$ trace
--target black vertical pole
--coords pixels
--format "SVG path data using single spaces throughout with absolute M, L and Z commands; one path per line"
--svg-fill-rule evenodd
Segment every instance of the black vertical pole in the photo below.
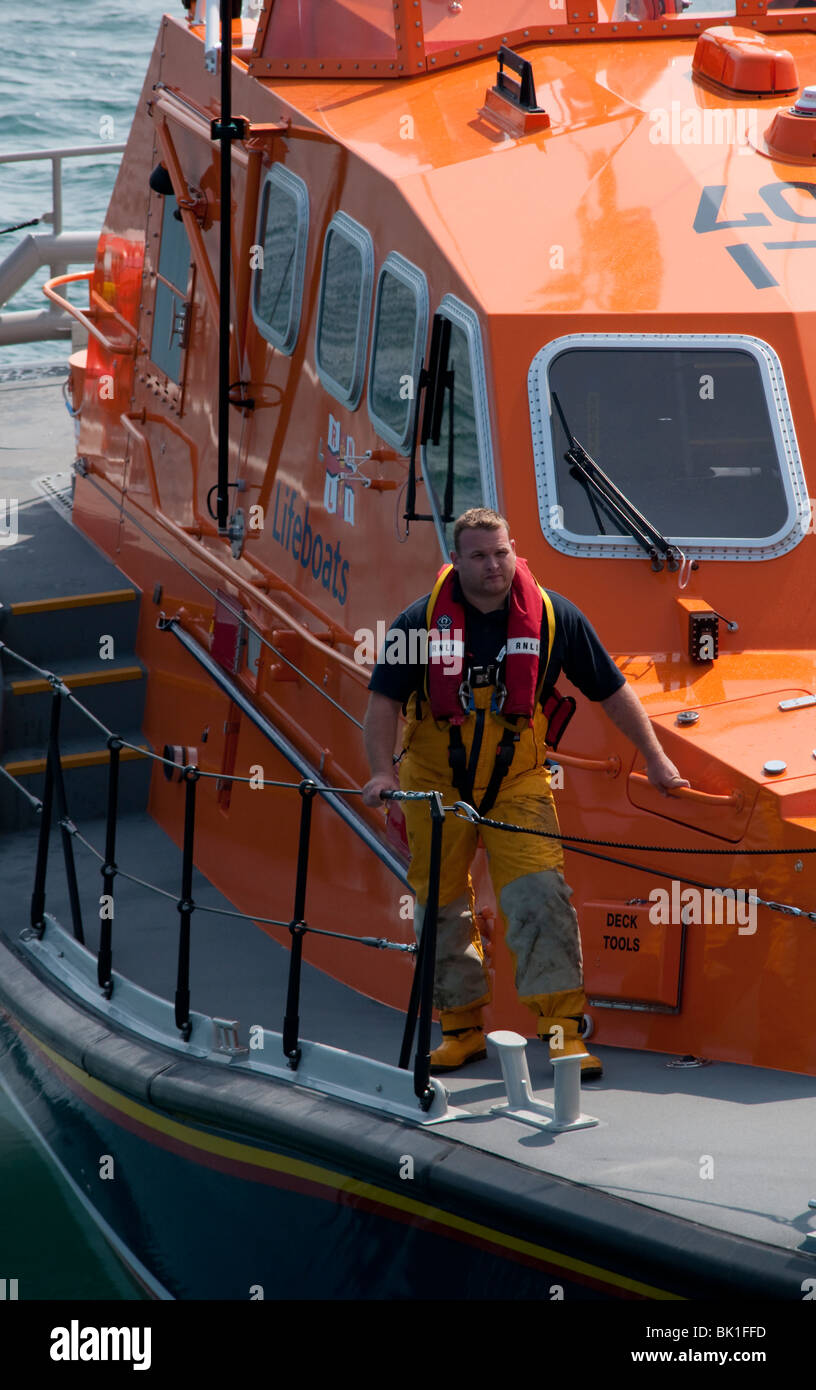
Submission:
M 434 792 L 429 795 L 431 822 L 431 839 L 428 893 L 422 932 L 422 973 L 420 983 L 420 998 L 417 1045 L 414 1069 L 414 1090 L 422 1108 L 427 1111 L 433 1100 L 433 1092 L 430 1086 L 430 1044 L 436 952 L 436 941 L 442 849 L 442 835 L 444 824 L 444 809 L 440 793 Z
M 58 748 L 56 748 L 53 764 L 54 781 L 60 825 L 67 882 L 74 935 L 77 941 L 84 945 L 84 935 L 71 831 L 69 829 L 70 819 L 68 813 L 63 771 Z
M 291 1069 L 296 1070 L 301 1057 L 301 1051 L 298 1040 L 299 1036 L 299 998 L 301 974 L 303 936 L 305 928 L 301 922 L 292 922 L 289 926 L 291 941 L 286 1008 L 283 1032 L 283 1050 Z
M 298 1045 L 299 1025 L 299 999 L 303 936 L 306 929 L 304 921 L 311 822 L 313 799 L 317 789 L 314 782 L 306 779 L 299 784 L 299 790 L 302 800 L 293 916 L 290 926 L 291 944 L 286 1009 L 283 1030 L 283 1050 L 291 1068 L 296 1071 L 302 1051 Z
M 411 990 L 407 1009 L 403 1036 L 398 1066 L 403 1069 L 408 1069 L 414 1040 L 419 1002 L 421 982 L 424 974 L 424 962 L 426 951 L 426 935 L 423 928 L 416 957 Z
M 181 897 L 177 905 L 180 916 L 180 923 L 177 980 L 175 999 L 175 1022 L 182 1034 L 184 1041 L 188 1041 L 192 1031 L 192 1023 L 189 1016 L 190 997 L 189 978 L 190 948 L 190 923 L 195 904 L 192 898 L 192 885 L 196 797 L 196 789 L 199 773 L 197 768 L 189 766 L 184 770 L 185 788 L 185 805 Z
M 45 891 L 48 853 L 53 805 L 54 775 L 54 760 L 59 758 L 59 725 L 61 706 L 61 694 L 54 689 L 50 714 L 50 725 L 40 823 L 34 885 L 32 895 L 30 921 L 32 928 L 40 938 L 45 930 L 44 910 L 45 906 Z
M 421 985 L 423 979 L 427 937 L 423 929 L 419 938 L 419 945 L 414 964 L 414 970 L 411 989 L 406 1013 L 404 1030 L 398 1066 L 402 1069 L 408 1069 L 414 1042 L 419 1004 Z M 387 801 L 398 794 L 382 793 L 382 797 Z M 415 793 L 416 798 L 424 797 L 426 800 L 431 794 Z
M 113 884 L 117 869 L 115 858 L 116 830 L 118 802 L 119 756 L 122 745 L 119 739 L 114 736 L 108 739 L 109 761 L 105 861 L 101 869 L 105 899 L 104 911 L 100 915 L 100 930 L 97 972 L 98 983 L 105 997 L 110 998 L 113 992 L 112 971 L 112 940 Z
M 220 169 L 219 356 L 217 498 L 216 516 L 219 532 L 226 532 L 228 520 L 230 319 L 231 249 L 231 146 L 233 133 L 231 127 L 232 0 L 221 0 L 221 60 Z

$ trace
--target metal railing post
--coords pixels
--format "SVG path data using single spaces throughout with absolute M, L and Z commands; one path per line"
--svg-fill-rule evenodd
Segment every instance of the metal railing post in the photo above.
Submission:
M 114 736 L 108 739 L 110 755 L 109 763 L 105 859 L 100 871 L 103 877 L 103 900 L 100 906 L 100 931 L 97 970 L 98 983 L 105 998 L 110 998 L 113 992 L 112 969 L 112 926 L 114 906 L 113 893 L 113 882 L 118 869 L 115 860 L 115 848 L 118 802 L 119 756 L 122 745 L 121 740 Z
M 299 1029 L 299 1000 L 303 937 L 307 929 L 304 921 L 312 808 L 317 786 L 312 780 L 304 779 L 298 789 L 301 796 L 301 813 L 293 917 L 289 927 L 291 942 L 286 1009 L 283 1028 L 283 1050 L 291 1068 L 296 1071 L 302 1053 L 298 1043 Z
M 181 1033 L 185 1042 L 189 1040 L 192 1030 L 192 1024 L 189 1014 L 190 999 L 189 978 L 190 946 L 190 923 L 195 904 L 192 898 L 192 885 L 196 797 L 196 786 L 200 776 L 198 768 L 189 766 L 184 769 L 185 789 L 185 807 L 181 896 L 177 906 L 180 916 L 180 921 L 177 982 L 175 997 L 175 1022 Z
M 77 830 L 69 818 L 63 770 L 57 746 L 53 760 L 53 773 L 68 890 L 74 937 L 81 944 L 85 944 L 81 910 L 71 830 Z
M 402 1069 L 408 1069 L 414 1042 L 419 1004 L 421 983 L 424 975 L 424 965 L 426 950 L 426 936 L 423 930 L 420 936 L 408 1005 L 406 1011 L 405 1023 L 398 1066 Z M 387 801 L 408 799 L 427 800 L 429 793 L 390 793 L 382 792 L 380 798 Z
M 444 824 L 444 810 L 440 792 L 431 792 L 428 799 L 431 817 L 431 836 L 428 892 L 423 923 L 421 947 L 422 954 L 417 1045 L 414 1068 L 414 1091 L 423 1110 L 427 1110 L 433 1101 L 434 1093 L 430 1086 L 430 1043 L 436 951 L 436 941 L 442 849 L 442 835 Z
M 405 1024 L 398 1066 L 402 1069 L 408 1069 L 415 1036 L 421 982 L 424 972 L 425 946 L 425 934 L 423 929 L 416 957 L 412 985 L 406 1012 Z
M 53 689 L 46 766 L 34 885 L 32 895 L 30 920 L 33 931 L 41 938 L 45 929 L 45 892 L 48 854 L 53 805 L 55 759 L 59 760 L 59 725 L 61 709 L 61 695 L 58 689 Z
M 51 156 L 52 170 L 52 198 L 53 202 L 51 218 L 53 234 L 58 235 L 62 230 L 63 211 L 62 204 L 62 157 L 56 154 Z

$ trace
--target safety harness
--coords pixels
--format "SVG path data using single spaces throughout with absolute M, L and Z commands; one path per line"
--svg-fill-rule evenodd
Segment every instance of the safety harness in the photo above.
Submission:
M 484 711 L 475 707 L 472 689 L 492 685 L 490 712 L 506 721 L 488 784 L 477 810 L 483 816 L 493 807 L 502 782 L 512 763 L 523 724 L 530 724 L 541 695 L 555 636 L 555 613 L 548 593 L 535 581 L 525 561 L 519 558 L 510 592 L 506 645 L 486 667 L 469 667 L 460 680 L 461 664 L 455 659 L 466 656 L 464 603 L 455 595 L 453 565 L 442 567 L 428 601 L 425 615 L 429 636 L 425 691 L 434 720 L 449 720 L 449 758 L 454 786 L 463 800 L 473 805 L 473 787 L 483 735 Z M 576 707 L 572 697 L 562 697 L 554 687 L 541 707 L 548 720 L 548 745 L 554 749 Z M 476 726 L 468 760 L 460 728 L 470 713 L 476 714 Z M 547 615 L 548 643 L 546 661 L 541 660 L 541 628 L 544 611 Z

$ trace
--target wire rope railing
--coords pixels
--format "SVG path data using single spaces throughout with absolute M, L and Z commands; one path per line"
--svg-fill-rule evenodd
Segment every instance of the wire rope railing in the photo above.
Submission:
M 291 943 L 282 1046 L 289 1066 L 296 1071 L 301 1055 L 299 1040 L 301 969 L 304 937 L 309 933 L 376 949 L 395 951 L 417 956 L 417 969 L 408 1007 L 399 1065 L 407 1070 L 418 1019 L 418 1045 L 414 1066 L 414 1090 L 422 1109 L 430 1108 L 435 1094 L 430 1084 L 430 1039 L 435 948 L 436 905 L 428 908 L 421 946 L 372 936 L 357 936 L 313 926 L 304 919 L 314 797 L 324 794 L 362 795 L 360 788 L 320 786 L 306 777 L 300 781 L 264 780 L 264 786 L 300 793 L 301 811 L 292 917 L 288 921 L 197 904 L 192 896 L 197 787 L 200 780 L 223 781 L 223 775 L 188 764 L 181 769 L 184 797 L 181 882 L 179 896 L 122 869 L 117 861 L 116 841 L 119 812 L 120 752 L 127 747 L 177 773 L 175 760 L 128 742 L 112 731 L 78 699 L 59 676 L 38 666 L 1 641 L 0 650 L 45 680 L 51 686 L 51 708 L 42 799 L 36 797 L 5 769 L 4 776 L 41 813 L 30 915 L 31 931 L 41 939 L 46 929 L 46 887 L 50 839 L 55 803 L 62 840 L 74 938 L 85 946 L 73 841 L 78 841 L 99 861 L 104 890 L 100 899 L 97 983 L 104 999 L 113 995 L 113 935 L 115 880 L 121 877 L 174 902 L 180 915 L 174 1005 L 174 1022 L 184 1042 L 191 1037 L 190 988 L 191 925 L 195 911 L 207 911 L 236 919 L 289 929 Z M 108 760 L 104 853 L 96 848 L 70 819 L 60 753 L 60 722 L 64 700 L 70 702 L 106 736 Z M 431 801 L 436 848 L 429 887 L 429 905 L 438 903 L 439 872 L 441 863 L 441 799 L 435 794 L 410 794 Z
M 465 801 L 444 805 L 442 791 L 382 791 L 383 801 L 426 801 L 430 820 L 430 861 L 424 918 L 418 945 L 314 927 L 307 921 L 306 904 L 314 800 L 323 795 L 332 808 L 332 796 L 362 796 L 360 787 L 331 787 L 306 776 L 297 781 L 264 779 L 263 788 L 298 792 L 301 804 L 292 916 L 288 921 L 195 903 L 193 885 L 197 789 L 200 781 L 224 781 L 224 774 L 188 764 L 179 769 L 177 761 L 125 740 L 96 717 L 57 675 L 36 665 L 0 640 L 0 649 L 50 684 L 52 697 L 42 799 L 36 797 L 4 768 L 2 773 L 41 814 L 30 913 L 31 930 L 41 939 L 46 929 L 45 903 L 49 845 L 55 805 L 60 829 L 74 939 L 85 945 L 73 841 L 77 840 L 99 861 L 104 890 L 100 900 L 97 982 L 104 999 L 113 995 L 113 933 L 115 880 L 120 877 L 174 902 L 180 916 L 174 1006 L 175 1025 L 185 1043 L 191 1037 L 190 988 L 191 924 L 196 910 L 289 930 L 290 948 L 282 1046 L 289 1067 L 296 1072 L 302 1053 L 300 1042 L 300 1002 L 304 939 L 309 934 L 415 955 L 415 969 L 406 1013 L 398 1066 L 407 1070 L 414 1050 L 414 1092 L 422 1109 L 429 1109 L 435 1095 L 430 1083 L 430 1045 L 444 819 L 447 813 L 504 832 L 558 840 L 572 852 L 668 879 L 678 874 L 596 852 L 591 846 L 648 853 L 729 856 L 803 855 L 816 853 L 816 846 L 759 849 L 684 847 L 601 840 L 507 822 L 480 815 Z M 121 868 L 116 860 L 119 808 L 120 752 L 127 747 L 179 774 L 184 788 L 182 862 L 179 896 Z M 64 700 L 69 702 L 106 735 L 108 762 L 104 853 L 91 844 L 70 818 L 60 751 L 60 722 Z M 767 899 L 751 891 L 748 902 L 816 923 L 816 912 Z M 681 881 L 718 893 L 730 891 L 694 880 L 683 872 Z M 247 783 L 253 779 L 229 774 L 229 781 Z

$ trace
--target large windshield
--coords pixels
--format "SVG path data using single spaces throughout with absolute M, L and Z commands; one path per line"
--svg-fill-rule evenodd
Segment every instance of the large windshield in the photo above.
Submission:
M 539 492 L 546 492 L 547 520 L 573 538 L 621 537 L 613 525 L 599 521 L 586 490 L 572 474 L 564 455 L 569 445 L 557 412 L 549 411 L 549 392 L 557 393 L 572 433 L 633 504 L 670 540 L 713 544 L 777 542 L 796 521 L 804 485 L 790 421 L 780 417 L 769 380 L 769 352 L 736 345 L 713 346 L 701 339 L 686 347 L 677 337 L 664 343 L 615 339 L 614 347 L 592 337 L 584 347 L 575 336 L 540 353 L 534 364 L 533 398 L 544 404 L 540 423 Z M 797 466 L 802 488 L 792 486 L 792 464 Z

